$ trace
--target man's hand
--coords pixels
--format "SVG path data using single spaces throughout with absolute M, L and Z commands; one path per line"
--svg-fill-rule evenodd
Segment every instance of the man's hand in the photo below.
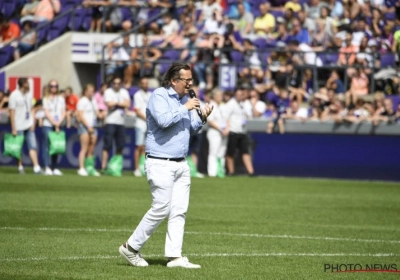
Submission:
M 191 110 L 200 108 L 200 103 L 198 99 L 196 98 L 191 98 L 191 100 L 190 98 L 186 104 L 185 102 L 185 105 L 190 112 Z
M 89 127 L 88 129 L 88 133 L 91 134 L 95 133 L 94 132 L 94 131 L 93 127 Z
M 12 130 L 12 134 L 14 137 L 17 136 L 17 131 L 16 130 Z
M 58 134 L 60 131 L 60 127 L 59 126 L 55 126 L 55 130 Z
M 211 113 L 213 109 L 213 107 L 211 104 L 210 106 L 208 102 L 204 107 L 202 111 L 204 117 L 208 117 Z

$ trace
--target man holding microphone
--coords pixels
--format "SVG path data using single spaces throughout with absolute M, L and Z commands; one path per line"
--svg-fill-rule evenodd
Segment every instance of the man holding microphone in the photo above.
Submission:
M 39 166 L 37 154 L 37 143 L 35 133 L 35 128 L 33 118 L 34 112 L 32 109 L 33 96 L 30 90 L 29 82 L 27 78 L 19 78 L 17 82 L 18 88 L 11 93 L 9 100 L 9 108 L 10 118 L 12 133 L 14 136 L 19 135 L 23 135 L 28 147 L 30 157 L 32 161 L 35 174 L 42 174 L 41 166 Z M 24 169 L 22 163 L 22 158 L 18 160 L 18 170 L 20 174 L 25 174 Z
M 200 265 L 190 263 L 186 257 L 182 257 L 182 249 L 185 219 L 189 204 L 190 182 L 191 184 L 190 169 L 185 158 L 187 155 L 190 135 L 199 131 L 206 122 L 213 108 L 207 104 L 201 112 L 198 98 L 189 99 L 186 95 L 192 86 L 193 79 L 190 66 L 182 63 L 173 63 L 164 76 L 161 87 L 156 89 L 150 97 L 146 112 L 148 129 L 146 143 L 146 158 L 145 167 L 153 202 L 151 206 L 127 242 L 120 246 L 119 252 L 132 266 L 148 266 L 147 262 L 140 256 L 140 251 L 148 239 L 164 219 L 168 216 L 168 226 L 165 245 L 165 255 L 169 260 L 167 267 L 200 268 Z

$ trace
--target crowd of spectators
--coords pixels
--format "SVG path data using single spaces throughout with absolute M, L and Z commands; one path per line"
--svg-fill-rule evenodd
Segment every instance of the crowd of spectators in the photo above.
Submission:
M 399 62 L 400 44 L 400 2 L 393 0 L 290 0 L 229 0 L 177 1 L 157 0 L 150 1 L 128 0 L 115 1 L 111 0 L 93 1 L 74 1 L 91 11 L 92 19 L 89 32 L 129 30 L 134 25 L 144 23 L 159 12 L 166 12 L 161 18 L 143 25 L 139 31 L 144 36 L 140 47 L 131 46 L 127 35 L 121 44 L 112 43 L 108 46 L 106 74 L 111 78 L 116 75 L 120 75 L 126 88 L 135 87 L 140 77 L 160 77 L 163 73 L 163 62 L 178 60 L 185 61 L 193 66 L 197 86 L 202 93 L 218 87 L 218 63 L 237 65 L 238 87 L 248 91 L 248 102 L 257 104 L 257 114 L 250 116 L 271 118 L 271 123 L 266 130 L 271 133 L 276 125 L 283 133 L 285 120 L 298 118 L 304 121 L 310 119 L 356 122 L 369 120 L 376 124 L 383 120 L 396 121 L 395 112 L 399 110 L 394 105 L 391 112 L 383 104 L 389 104 L 390 97 L 400 94 Z M 38 22 L 51 20 L 69 2 L 60 0 L 25 1 L 17 23 L 5 17 L 0 17 L 2 44 L 30 30 Z M 15 54 L 15 59 L 32 49 L 36 39 L 35 32 L 19 41 Z

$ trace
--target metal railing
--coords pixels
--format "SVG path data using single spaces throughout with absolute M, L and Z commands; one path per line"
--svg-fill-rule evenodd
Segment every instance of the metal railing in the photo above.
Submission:
M 303 80 L 304 71 L 307 69 L 311 70 L 313 74 L 313 88 L 314 92 L 318 91 L 318 82 L 321 76 L 321 70 L 331 71 L 336 70 L 343 74 L 343 83 L 345 88 L 348 88 L 350 79 L 346 73 L 347 69 L 353 68 L 364 69 L 371 69 L 371 76 L 369 82 L 370 93 L 375 91 L 375 82 L 373 76 L 373 74 L 384 68 L 376 68 L 375 66 L 376 58 L 371 55 L 372 59 L 369 63 L 373 67 L 365 67 L 358 65 L 352 65 L 348 63 L 350 56 L 358 53 L 345 53 L 346 57 L 346 65 L 338 65 L 337 63 L 325 64 L 321 66 L 316 66 L 317 59 L 324 55 L 336 55 L 338 58 L 341 53 L 338 51 L 334 52 L 330 51 L 320 51 L 318 52 L 312 52 L 316 54 L 314 64 L 292 64 L 295 69 L 300 70 L 301 80 Z M 212 60 L 204 60 L 196 62 L 198 63 L 206 64 L 208 66 L 227 66 L 250 67 L 255 65 L 245 61 L 234 61 L 224 62 Z M 265 57 L 264 54 L 279 51 L 282 49 L 270 48 L 266 48 L 264 49 L 257 49 L 256 51 L 260 59 L 261 64 L 259 66 L 263 69 L 268 69 L 268 65 L 267 61 L 262 61 L 260 57 Z M 184 50 L 192 51 L 209 50 L 211 49 L 197 48 L 160 48 L 156 46 L 149 46 L 146 48 L 158 48 L 163 53 L 171 50 L 176 51 L 180 54 Z M 140 61 L 142 64 L 148 62 L 158 65 L 167 64 L 176 60 L 167 59 L 162 57 L 156 61 L 150 61 L 142 58 L 135 60 L 131 60 L 131 62 Z M 114 63 L 119 60 L 111 59 L 105 60 L 105 45 L 103 51 L 102 67 L 103 67 L 102 73 L 104 74 L 104 69 L 106 64 Z M 210 51 L 217 51 L 221 53 L 232 52 L 241 52 L 231 48 L 215 48 Z M 298 54 L 301 56 L 305 56 L 308 52 L 291 52 L 294 54 Z M 382 55 L 390 55 L 395 56 L 395 53 L 388 52 L 386 53 L 382 53 Z M 286 86 L 288 86 L 289 77 L 287 77 Z M 136 49 L 143 49 L 143 47 L 136 47 Z M 189 64 L 192 64 L 188 61 L 185 61 Z M 116 38 L 114 41 L 120 38 Z
M 141 28 L 154 21 L 160 18 L 169 11 L 167 10 L 163 10 L 158 14 L 157 14 L 150 18 L 146 21 L 140 24 L 133 26 L 130 30 L 120 33 L 120 35 L 115 38 L 102 46 L 101 67 L 100 72 L 101 70 L 101 80 L 102 84 L 104 82 L 106 77 L 105 72 L 106 68 L 105 65 L 112 61 L 106 60 L 105 51 L 108 45 L 113 43 L 119 40 L 123 37 L 127 35 L 129 35 L 133 33 L 135 34 L 135 41 L 137 38 L 137 31 Z M 143 64 L 146 61 L 142 60 Z M 136 40 L 135 45 L 137 45 L 137 41 Z

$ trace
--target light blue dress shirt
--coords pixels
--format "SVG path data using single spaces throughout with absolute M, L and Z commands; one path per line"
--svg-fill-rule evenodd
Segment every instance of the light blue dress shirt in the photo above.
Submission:
M 202 127 L 202 121 L 195 110 L 188 111 L 184 104 L 188 101 L 188 97 L 184 96 L 179 100 L 179 96 L 173 88 L 165 89 L 163 86 L 155 90 L 151 95 L 146 110 L 147 124 L 146 153 L 155 157 L 170 158 L 179 158 L 186 157 L 188 152 L 189 142 L 190 135 L 198 132 Z

